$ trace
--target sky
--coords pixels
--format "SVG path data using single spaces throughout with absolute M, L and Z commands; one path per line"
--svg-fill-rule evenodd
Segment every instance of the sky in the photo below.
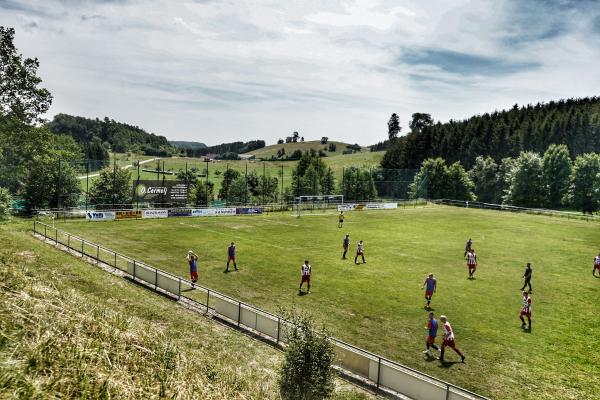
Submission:
M 442 1 L 335 0 L 245 1 L 213 0 L 0 0 L 0 25 L 16 28 L 16 45 L 24 57 L 38 57 L 43 84 L 55 97 L 46 119 L 60 113 L 96 118 L 107 117 L 141 127 L 172 140 L 200 141 L 212 145 L 230 141 L 264 139 L 268 145 L 297 131 L 308 140 L 328 138 L 366 145 L 387 139 L 387 121 L 392 113 L 398 113 L 405 135 L 413 112 L 430 113 L 435 121 L 443 122 L 520 105 L 564 98 L 600 95 L 600 0 Z

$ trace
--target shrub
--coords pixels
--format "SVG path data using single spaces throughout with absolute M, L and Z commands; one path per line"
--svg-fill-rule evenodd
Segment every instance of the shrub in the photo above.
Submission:
M 315 323 L 310 315 L 302 315 L 293 310 L 289 311 L 282 311 L 283 317 L 293 325 L 288 328 L 287 340 L 288 344 L 285 352 L 284 359 L 279 372 L 279 386 L 282 397 L 287 400 L 315 400 L 324 399 L 330 396 L 334 389 L 334 373 L 332 367 L 334 356 L 333 345 L 327 339 L 327 335 L 324 327 L 318 330 L 314 328 Z
M 12 198 L 8 189 L 0 187 L 0 220 L 5 219 L 9 216 L 12 202 Z

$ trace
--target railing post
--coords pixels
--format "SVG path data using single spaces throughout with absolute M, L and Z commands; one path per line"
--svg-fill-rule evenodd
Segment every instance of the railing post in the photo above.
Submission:
M 238 301 L 238 317 L 237 326 L 240 327 L 241 315 L 241 302 Z
M 155 268 L 155 290 L 157 290 L 158 276 L 158 269 Z
M 71 235 L 69 234 L 67 234 L 68 239 L 67 242 L 67 246 L 69 250 L 71 249 L 70 244 L 70 239 Z
M 116 270 L 117 266 L 117 254 L 115 251 L 114 256 L 114 267 Z
M 97 245 L 97 251 L 96 255 L 97 265 L 99 265 L 99 245 Z
M 181 285 L 182 281 L 180 277 L 179 279 L 179 283 L 178 294 L 178 300 L 182 299 L 181 298 Z M 186 165 L 187 167 L 187 164 Z
M 81 251 L 82 257 L 83 257 L 85 253 L 84 252 L 84 241 L 85 240 L 81 239 L 82 244 L 81 245 Z
M 378 360 L 377 378 L 377 383 L 376 381 L 377 386 L 378 390 L 380 386 L 380 380 L 381 362 L 381 357 L 379 357 Z
M 47 227 L 48 226 L 44 225 L 44 235 L 46 241 L 47 239 Z
M 276 343 L 279 344 L 280 338 L 280 317 L 278 317 L 277 320 L 277 334 Z
M 210 293 L 210 289 L 207 289 L 207 294 L 206 303 L 207 313 L 209 309 L 209 303 Z
M 133 276 L 135 280 L 136 274 L 136 260 L 133 260 Z
M 58 245 L 58 229 L 55 229 L 55 244 Z
M 446 384 L 446 400 L 448 400 L 450 395 L 450 385 L 448 384 Z
M 34 234 L 37 234 L 36 229 L 36 222 L 38 221 L 34 220 L 34 224 L 33 231 L 34 229 Z

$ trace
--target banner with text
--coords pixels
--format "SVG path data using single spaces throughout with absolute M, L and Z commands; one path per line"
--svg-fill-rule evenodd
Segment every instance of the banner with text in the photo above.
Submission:
M 397 203 L 367 203 L 365 207 L 367 209 L 393 209 L 397 208 Z
M 169 180 L 142 180 L 133 182 L 133 202 L 139 202 L 162 203 L 170 203 L 185 204 L 187 200 L 187 185 L 185 181 Z
M 207 208 L 203 209 L 195 209 L 191 210 L 191 214 L 193 217 L 208 216 L 215 216 L 232 215 L 236 215 L 236 208 Z
M 142 218 L 146 219 L 149 218 L 167 218 L 168 216 L 168 210 L 164 209 L 165 210 L 143 210 L 142 213 Z
M 142 212 L 140 211 L 116 211 L 115 214 L 117 220 L 135 219 L 142 218 Z
M 262 209 L 257 207 L 238 207 L 236 210 L 236 214 L 242 215 L 257 214 L 262 214 Z
M 91 212 L 86 212 L 86 220 L 97 221 L 104 221 L 115 220 L 115 212 L 95 212 L 89 211 Z

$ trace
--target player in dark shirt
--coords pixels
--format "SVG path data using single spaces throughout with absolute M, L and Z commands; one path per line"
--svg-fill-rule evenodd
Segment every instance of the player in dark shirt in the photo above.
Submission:
M 230 246 L 228 248 L 228 258 L 226 270 L 223 272 L 229 272 L 229 265 L 231 261 L 233 261 L 234 267 L 236 272 L 238 269 L 236 263 L 235 246 L 234 242 L 231 242 Z
M 532 264 L 528 263 L 527 264 L 523 277 L 525 279 L 523 287 L 519 290 L 523 291 L 524 290 L 527 285 L 529 289 L 528 293 L 532 293 L 532 287 L 530 282 L 532 277 L 532 270 L 531 265 Z
M 349 247 L 350 241 L 348 233 L 343 240 L 343 254 L 342 259 L 346 259 L 346 255 Z

